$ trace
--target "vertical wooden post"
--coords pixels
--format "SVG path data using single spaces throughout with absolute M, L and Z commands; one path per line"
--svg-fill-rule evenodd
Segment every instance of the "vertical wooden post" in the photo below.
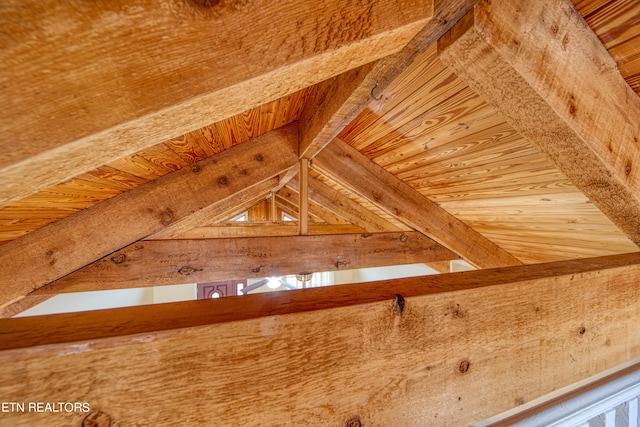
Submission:
M 277 210 L 275 192 L 271 191 L 270 202 L 270 220 L 273 222 L 278 222 L 279 219 L 277 215 Z
M 300 169 L 299 178 L 300 184 L 299 199 L 300 197 L 299 206 L 299 235 L 308 235 L 308 168 L 309 164 L 308 159 L 300 159 Z

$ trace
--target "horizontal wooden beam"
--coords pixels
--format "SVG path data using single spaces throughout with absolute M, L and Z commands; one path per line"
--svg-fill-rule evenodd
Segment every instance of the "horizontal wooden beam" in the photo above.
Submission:
M 523 0 L 498 0 L 489 2 L 479 2 L 475 9 L 439 41 L 439 57 L 484 98 L 502 112 L 509 123 L 539 149 L 604 213 L 636 244 L 640 245 L 640 104 L 640 98 L 625 82 L 608 52 L 569 0 L 556 0 L 542 3 Z
M 79 313 L 0 320 L 0 400 L 56 402 L 72 399 L 89 402 L 92 413 L 125 424 L 136 424 L 140 419 L 140 408 L 155 408 L 144 415 L 145 424 L 201 424 L 269 426 L 278 425 L 342 425 L 357 418 L 362 425 L 468 425 L 640 356 L 640 290 L 640 253 L 597 258 L 255 295 Z M 8 425 L 79 425 L 87 413 L 12 413 L 1 414 Z M 144 384 L 145 393 L 136 393 L 139 384 Z
M 181 135 L 287 95 L 398 51 L 426 24 L 433 11 L 431 2 L 401 0 L 361 1 L 346 5 L 337 0 L 320 3 L 297 0 L 285 2 L 244 1 L 240 6 L 234 2 L 206 2 L 194 0 L 139 0 L 134 7 L 122 0 L 105 3 L 86 2 L 81 5 L 51 1 L 46 6 L 35 0 L 8 0 L 0 11 L 0 23 L 10 34 L 0 50 L 5 85 L 0 93 L 0 103 L 7 107 L 0 124 L 0 139 L 4 144 L 0 154 L 0 205 L 47 187 L 144 148 Z
M 307 101 L 300 117 L 301 139 L 299 152 L 301 157 L 312 158 L 346 127 L 373 100 L 379 105 L 373 109 L 381 108 L 384 103 L 382 91 L 450 28 L 471 9 L 477 0 L 430 0 L 423 3 L 433 3 L 433 16 L 420 31 L 401 51 L 359 68 L 350 70 L 318 84 Z
M 273 131 L 247 142 L 240 144 L 187 168 L 176 171 L 142 185 L 73 215 L 48 225 L 3 245 L 0 254 L 0 302 L 1 306 L 96 260 L 152 234 L 182 218 L 216 202 L 222 201 L 247 188 L 279 174 L 297 162 L 297 123 Z
M 251 224 L 239 225 L 227 223 L 216 226 L 193 228 L 179 237 L 186 239 L 209 239 L 239 237 L 262 237 L 293 236 L 298 234 L 298 226 L 297 221 L 285 221 L 287 222 L 276 224 Z M 360 233 L 367 233 L 368 231 L 356 225 L 350 224 L 309 224 L 309 231 L 311 235 L 347 234 Z
M 328 271 L 407 264 L 456 259 L 456 254 L 420 234 L 415 233 L 394 233 L 236 238 L 232 239 L 167 240 L 138 242 L 112 254 L 36 291 L 33 295 L 105 289 L 113 289 L 274 276 L 311 272 Z
M 312 166 L 324 173 L 414 229 L 425 234 L 458 254 L 475 266 L 486 268 L 522 264 L 519 260 L 455 217 L 383 168 L 373 162 L 355 149 L 336 137 L 330 144 L 313 159 Z

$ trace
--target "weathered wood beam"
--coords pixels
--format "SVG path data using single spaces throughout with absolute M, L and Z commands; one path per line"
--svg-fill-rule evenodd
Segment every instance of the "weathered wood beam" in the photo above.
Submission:
M 367 65 L 349 71 L 318 84 L 306 103 L 300 118 L 301 138 L 299 153 L 301 157 L 311 159 L 364 109 L 374 96 L 380 97 L 382 91 L 412 63 L 418 55 L 422 54 L 471 9 L 477 0 L 432 0 L 434 15 L 420 32 L 399 52 Z
M 472 264 L 481 268 L 487 268 L 522 264 L 519 260 L 445 210 L 341 140 L 336 138 L 312 160 L 312 166 L 331 177 L 342 185 L 350 189 L 380 208 L 416 230 L 425 234 L 458 254 Z
M 256 237 L 229 239 L 187 240 L 170 240 L 138 242 L 103 258 L 39 290 L 36 294 L 49 294 L 104 289 L 115 289 L 161 285 L 299 274 L 303 272 L 330 271 L 457 259 L 456 254 L 418 233 L 392 233 L 275 237 Z
M 140 422 L 140 408 L 155 408 L 145 414 L 145 424 L 206 424 L 214 420 L 217 425 L 342 425 L 356 417 L 362 425 L 468 425 L 640 356 L 640 253 L 606 257 L 265 294 L 40 317 L 0 320 L 0 401 L 64 402 L 74 395 L 91 404 L 91 410 L 126 425 Z M 78 426 L 87 413 L 13 413 L 3 413 L 3 421 L 10 425 Z M 145 393 L 131 392 L 143 383 Z M 400 295 L 404 304 L 395 303 Z
M 232 116 L 399 51 L 430 20 L 433 10 L 431 1 L 383 0 L 374 3 L 358 1 L 347 5 L 337 0 L 319 3 L 300 0 L 285 2 L 244 1 L 240 5 L 235 2 L 213 2 L 209 7 L 197 0 L 139 0 L 134 7 L 122 0 L 105 3 L 87 2 L 80 4 L 30 0 L 7 0 L 0 10 L 0 23 L 8 35 L 0 50 L 0 61 L 3 65 L 1 103 L 5 108 L 0 127 L 0 140 L 4 143 L 0 155 L 0 205 L 47 187 L 144 148 Z M 42 129 L 46 129 L 47 138 L 42 138 Z
M 193 213 L 161 230 L 151 235 L 147 239 L 154 240 L 176 238 L 191 229 L 212 224 L 219 221 L 225 220 L 247 209 L 266 197 L 272 190 L 278 186 L 279 180 L 279 176 L 275 176 L 260 183 L 240 191 L 228 198 L 213 204 Z
M 249 187 L 283 172 L 297 162 L 297 124 L 292 124 L 231 148 L 194 165 L 171 173 L 107 200 L 90 208 L 41 228 L 3 245 L 0 254 L 0 302 L 1 306 L 96 260 L 145 237 L 200 209 L 227 198 Z
M 180 239 L 209 239 L 239 237 L 256 237 L 279 236 L 293 236 L 298 235 L 298 227 L 297 220 L 278 224 L 234 224 L 228 223 L 216 226 L 200 227 L 195 228 L 188 231 L 179 236 Z M 312 224 L 309 224 L 309 233 L 313 235 L 340 234 L 367 233 L 368 231 L 356 225 L 350 224 Z
M 504 114 L 509 123 L 539 149 L 604 213 L 636 244 L 640 245 L 640 109 L 640 99 L 620 75 L 615 62 L 569 0 L 556 0 L 542 3 L 523 0 L 497 0 L 490 2 L 480 2 L 471 13 L 438 42 L 440 60 L 447 64 L 477 92 Z
M 309 199 L 331 211 L 348 221 L 372 232 L 401 231 L 401 229 L 390 222 L 372 212 L 333 188 L 324 183 L 316 178 L 309 176 Z M 292 179 L 287 186 L 294 190 L 298 190 L 299 184 L 296 179 Z

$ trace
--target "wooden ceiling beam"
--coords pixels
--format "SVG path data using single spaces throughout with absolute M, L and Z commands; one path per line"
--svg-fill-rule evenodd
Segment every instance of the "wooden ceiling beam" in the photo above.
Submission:
M 372 232 L 401 231 L 400 228 L 362 206 L 337 190 L 324 183 L 318 179 L 310 176 L 309 179 L 309 196 L 310 200 L 333 212 L 351 223 L 358 225 L 367 230 Z M 297 179 L 292 179 L 288 185 L 292 189 L 297 191 L 299 185 Z
M 297 149 L 298 136 L 297 124 L 292 124 L 233 147 L 198 163 L 189 168 L 184 168 L 144 184 L 92 207 L 48 225 L 3 245 L 0 254 L 0 307 L 5 304 L 119 249 L 146 237 L 200 209 L 233 196 L 239 192 L 285 171 L 298 162 Z
M 298 235 L 298 221 L 288 221 L 280 224 L 265 223 L 235 224 L 229 223 L 222 225 L 195 228 L 186 232 L 179 237 L 182 239 L 207 239 L 241 237 L 293 236 Z M 314 235 L 366 233 L 368 231 L 354 224 L 325 224 L 309 223 L 309 234 Z
M 155 408 L 144 415 L 146 425 L 175 423 L 200 426 L 214 419 L 218 425 L 344 425 L 347 420 L 358 418 L 361 425 L 413 426 L 446 424 L 466 426 L 633 359 L 640 349 L 640 290 L 637 281 L 640 270 L 640 253 L 615 256 L 319 288 L 59 315 L 0 320 L 0 401 L 21 402 L 40 396 L 55 403 L 76 395 L 125 426 L 140 423 L 140 408 Z M 12 413 L 3 413 L 3 421 L 10 425 L 80 425 L 87 413 Z M 144 393 L 131 393 L 131 387 L 144 383 Z M 198 396 L 199 410 L 193 410 L 193 397 Z M 396 304 L 399 294 L 404 304 Z
M 455 254 L 419 233 L 392 233 L 274 237 L 255 237 L 228 239 L 170 240 L 138 242 L 103 258 L 37 291 L 33 295 L 105 289 L 115 289 L 186 283 L 286 275 L 307 272 L 330 271 L 457 259 Z
M 310 199 L 309 210 L 310 215 L 319 219 L 324 222 L 331 224 L 345 224 L 352 223 L 339 215 L 323 206 Z M 292 188 L 292 184 L 297 184 L 297 180 L 296 179 L 290 181 L 288 185 L 280 190 L 278 192 L 276 197 L 283 206 L 285 203 L 290 210 L 293 206 L 297 218 L 297 203 L 299 196 L 296 185 L 296 189 Z M 363 229 L 370 231 L 388 231 L 386 230 L 371 230 L 362 226 Z M 363 224 L 356 224 L 361 226 Z
M 275 176 L 255 185 L 242 190 L 228 198 L 213 204 L 193 213 L 146 238 L 149 240 L 169 239 L 178 237 L 191 229 L 212 224 L 217 222 L 226 220 L 236 215 L 241 213 L 261 200 L 265 199 L 270 192 L 279 185 L 279 177 Z
M 439 41 L 439 57 L 484 98 L 502 112 L 509 123 L 541 151 L 604 213 L 636 244 L 640 245 L 640 100 L 620 74 L 614 60 L 569 0 L 556 0 L 542 3 L 523 0 L 497 0 L 489 2 L 482 2 Z
M 299 152 L 301 157 L 311 159 L 325 146 L 371 102 L 373 97 L 381 97 L 381 92 L 412 63 L 419 55 L 423 53 L 471 9 L 477 0 L 430 0 L 424 3 L 433 2 L 433 16 L 413 39 L 400 51 L 372 63 L 348 71 L 318 84 L 307 101 L 300 117 L 301 140 Z
M 487 268 L 522 264 L 519 260 L 445 210 L 341 140 L 336 138 L 312 160 L 312 167 L 320 171 L 414 229 L 421 232 L 457 253 L 470 263 L 480 268 Z
M 201 2 L 194 0 L 140 0 L 132 7 L 127 1 L 66 3 L 29 0 L 10 0 L 2 3 L 0 23 L 9 35 L 0 49 L 3 89 L 0 93 L 0 103 L 6 107 L 0 125 L 0 139 L 4 145 L 0 153 L 0 205 L 66 180 L 114 160 L 282 97 L 398 51 L 423 27 L 433 13 L 432 1 L 385 0 L 345 4 L 338 0 L 320 3 L 301 0 L 282 2 L 245 1 L 240 5 L 235 2 Z

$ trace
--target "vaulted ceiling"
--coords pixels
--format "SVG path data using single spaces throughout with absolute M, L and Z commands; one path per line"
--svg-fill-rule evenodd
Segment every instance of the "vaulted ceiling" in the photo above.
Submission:
M 424 262 L 445 274 L 453 261 L 463 259 L 478 269 L 474 271 L 281 292 L 61 314 L 0 319 L 0 424 L 23 425 L 348 425 L 466 425 L 531 402 L 537 398 L 624 363 L 640 356 L 640 3 L 636 0 L 101 0 L 1 0 L 0 13 L 0 317 L 10 317 L 59 293 L 241 279 Z M 68 406 L 73 399 L 82 411 L 16 411 L 20 403 Z M 246 213 L 247 222 L 233 221 Z
M 161 263 L 172 257 L 168 246 L 144 252 L 148 241 L 207 241 L 204 251 L 215 251 L 217 238 L 378 233 L 418 232 L 446 247 L 429 261 L 463 258 L 479 268 L 553 261 L 638 251 L 638 128 L 640 119 L 640 6 L 634 0 L 560 1 L 553 7 L 505 10 L 484 2 L 468 15 L 475 1 L 428 2 L 382 1 L 341 7 L 340 13 L 295 1 L 267 6 L 258 14 L 251 2 L 208 6 L 199 1 L 139 1 L 132 5 L 45 2 L 22 8 L 22 2 L 7 2 L 0 6 L 2 47 L 2 135 L 0 211 L 0 268 L 4 283 L 0 303 L 5 305 L 39 289 L 65 289 L 64 283 L 84 282 L 83 289 L 114 288 L 102 274 L 114 266 L 135 264 L 138 251 Z M 172 270 L 148 285 L 218 277 L 198 265 L 198 256 L 180 258 L 174 253 Z M 511 28 L 494 28 L 491 20 L 508 22 L 509 14 L 534 22 L 522 35 L 510 36 Z M 229 219 L 248 210 L 250 225 L 229 224 Z M 474 49 L 502 57 L 489 63 L 477 60 Z M 300 219 L 300 225 L 282 224 L 281 212 Z M 285 249 L 290 241 L 274 240 L 270 245 Z M 512 100 L 528 105 L 530 110 L 512 107 Z M 597 73 L 580 63 L 591 59 Z M 561 86 L 565 76 L 575 87 Z M 611 157 L 599 152 L 606 143 Z M 471 38 L 484 36 L 486 46 Z M 211 24 L 219 31 L 209 36 Z

